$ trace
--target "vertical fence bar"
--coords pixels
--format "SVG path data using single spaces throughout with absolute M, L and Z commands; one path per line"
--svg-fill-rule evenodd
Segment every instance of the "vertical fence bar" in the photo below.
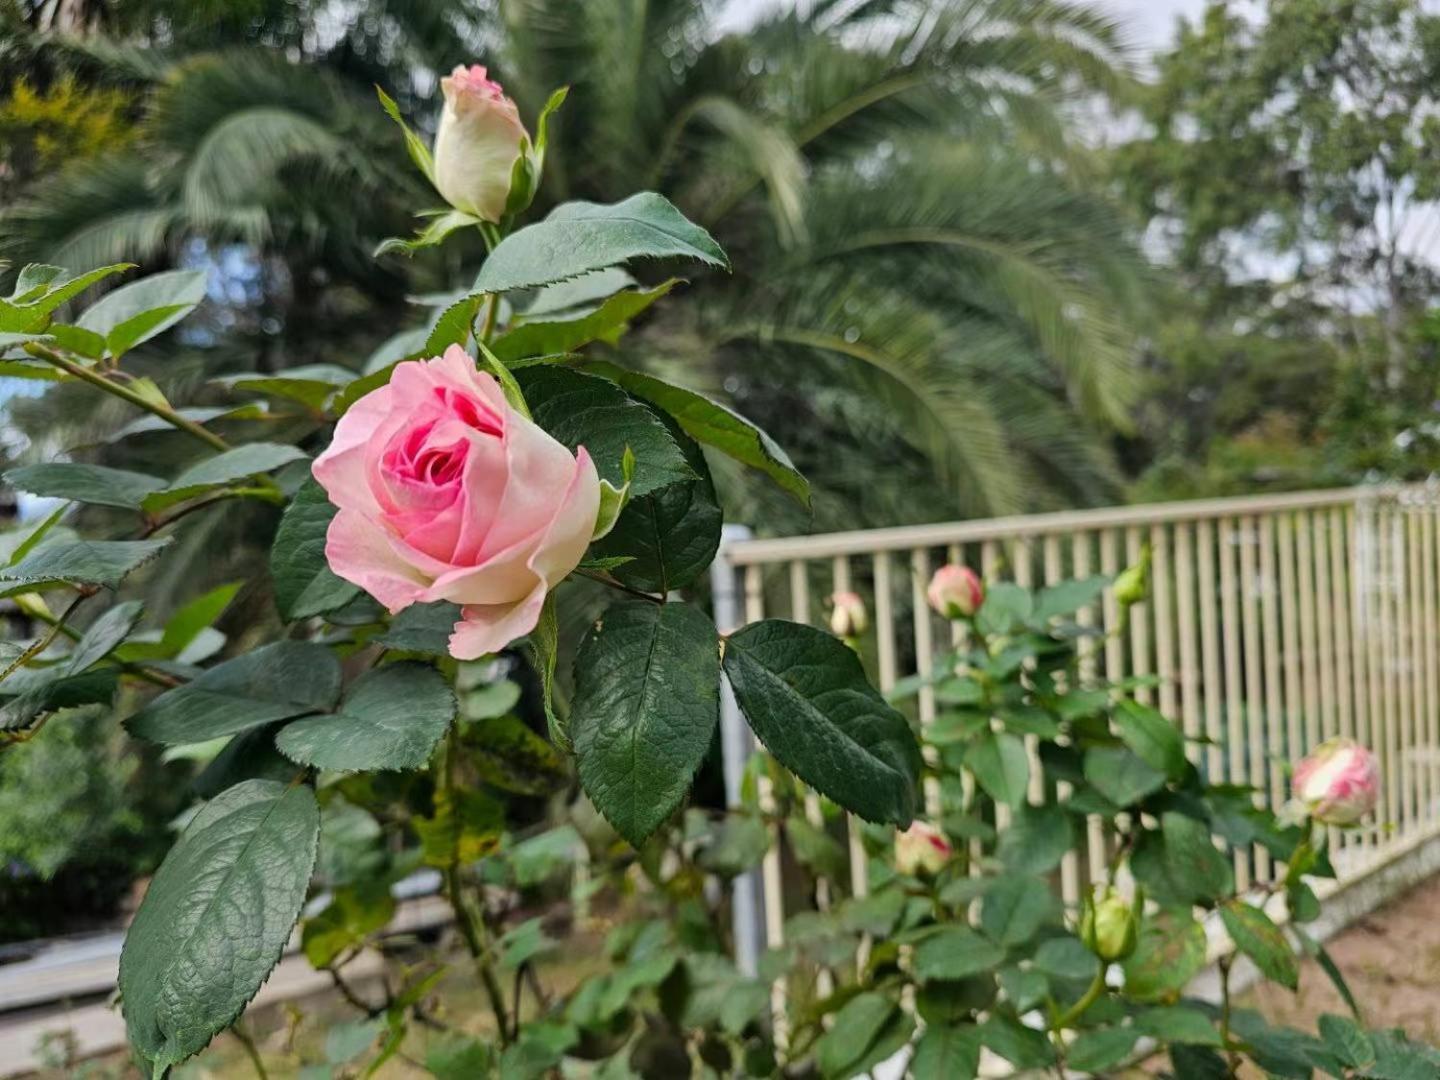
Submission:
M 1404 527 L 1404 547 L 1406 554 L 1406 588 L 1404 592 L 1406 611 L 1406 647 L 1404 654 L 1407 667 L 1405 674 L 1407 705 L 1402 752 L 1404 764 L 1406 817 L 1412 832 L 1418 832 L 1421 801 L 1417 759 L 1420 742 L 1419 734 L 1423 701 L 1421 641 L 1422 631 L 1420 623 L 1418 516 L 1408 498 L 1400 505 Z
M 1175 561 L 1180 662 L 1181 726 L 1187 739 L 1186 750 L 1191 762 L 1198 762 L 1201 755 L 1200 743 L 1192 741 L 1203 733 L 1200 703 L 1200 675 L 1198 663 L 1198 632 L 1195 609 L 1195 566 L 1193 554 L 1193 528 L 1188 522 L 1175 525 Z
M 1152 603 L 1145 601 L 1130 606 L 1128 627 L 1131 647 L 1131 667 L 1133 676 L 1141 677 L 1152 674 L 1150 626 Z M 1132 527 L 1126 531 L 1126 550 L 1129 564 L 1133 565 L 1141 559 L 1142 541 L 1140 529 Z M 1149 687 L 1140 687 L 1135 690 L 1136 699 L 1149 705 L 1154 698 Z M 1153 554 L 1152 550 L 1152 593 L 1154 576 Z
M 1079 853 L 1073 846 L 1062 856 L 1060 872 L 1062 900 L 1068 905 L 1077 904 L 1080 898 Z M 1058 535 L 1051 534 L 1045 537 L 1043 543 L 1043 566 L 1044 580 L 1047 585 L 1053 585 L 1063 580 L 1064 572 L 1060 539 Z M 1057 783 L 1056 799 L 1061 802 L 1067 801 L 1071 794 L 1071 784 L 1062 781 Z
M 1330 542 L 1328 516 L 1321 512 L 1311 512 L 1306 515 L 1310 518 L 1314 560 L 1316 660 L 1318 683 L 1318 718 L 1321 739 L 1328 739 L 1336 733 L 1336 703 L 1334 629 L 1332 615 L 1329 557 Z M 1328 831 L 1328 842 L 1332 851 L 1338 849 L 1340 830 L 1331 827 Z
M 1383 767 L 1385 794 L 1386 824 L 1395 830 L 1401 826 L 1400 792 L 1398 756 L 1398 677 L 1395 605 L 1396 584 L 1398 575 L 1394 546 L 1394 507 L 1386 501 L 1380 505 L 1378 512 L 1378 595 L 1380 610 L 1381 663 L 1383 695 L 1384 750 Z M 1378 838 L 1381 847 L 1389 846 L 1391 839 L 1383 832 Z
M 1302 750 L 1306 752 L 1320 742 L 1320 729 L 1315 614 L 1312 540 L 1309 515 L 1303 511 L 1296 514 L 1295 526 L 1301 660 L 1304 711 L 1303 719 L 1304 743 Z
M 1150 541 L 1152 553 L 1152 568 L 1156 670 L 1161 680 L 1158 690 L 1159 710 L 1172 722 L 1176 715 L 1177 676 L 1175 658 L 1172 600 L 1174 583 L 1169 527 L 1155 524 L 1150 531 Z
M 1196 532 L 1200 590 L 1202 662 L 1204 675 L 1205 735 L 1207 739 L 1206 768 L 1208 782 L 1214 784 L 1222 781 L 1224 774 L 1221 722 L 1222 716 L 1222 690 L 1217 612 L 1218 597 L 1215 578 L 1216 558 L 1214 539 L 1214 523 L 1207 519 L 1199 522 Z
M 1029 778 L 1027 790 L 1027 800 L 1030 805 L 1039 805 L 1045 801 L 1044 775 L 1039 756 L 1039 738 L 1033 735 L 1025 735 L 1024 741 L 1029 763 Z M 1031 552 L 1023 540 L 1017 540 L 1012 547 L 1012 562 L 1016 584 L 1030 589 L 1034 585 Z
M 1424 812 L 1422 816 L 1428 827 L 1433 827 L 1436 810 L 1436 771 L 1437 735 L 1440 731 L 1440 718 L 1436 715 L 1440 707 L 1440 682 L 1436 679 L 1440 661 L 1437 656 L 1436 599 L 1436 539 L 1434 494 L 1427 488 L 1422 506 L 1422 585 L 1424 600 L 1423 616 L 1425 630 L 1424 643 L 1426 697 L 1424 735 L 1425 742 L 1422 763 L 1424 778 Z
M 859 898 L 868 895 L 868 873 L 866 856 L 863 845 L 862 824 L 854 815 L 847 815 L 847 833 L 851 892 L 852 896 Z M 847 592 L 853 590 L 850 564 L 847 556 L 840 555 L 832 559 L 832 584 L 834 592 Z
M 1301 731 L 1302 697 L 1301 659 L 1298 628 L 1296 622 L 1297 598 L 1293 525 L 1289 512 L 1280 514 L 1278 521 L 1278 547 L 1280 564 L 1281 616 L 1285 680 L 1285 738 L 1284 757 L 1293 761 L 1298 757 L 1303 743 Z
M 1244 718 L 1247 756 L 1244 761 L 1244 782 L 1260 789 L 1255 798 L 1256 804 L 1263 806 L 1266 801 L 1263 794 L 1266 779 L 1264 725 L 1265 711 L 1264 707 L 1260 634 L 1260 584 L 1256 552 L 1258 527 L 1255 516 L 1240 518 L 1238 536 L 1239 543 L 1245 697 Z M 1269 881 L 1271 872 L 1269 851 L 1257 843 L 1251 851 L 1258 881 Z
M 1264 724 L 1266 751 L 1269 759 L 1265 777 L 1269 806 L 1277 812 L 1285 801 L 1284 782 L 1282 767 L 1284 709 L 1282 687 L 1282 648 L 1279 623 L 1279 589 L 1275 552 L 1275 524 L 1273 514 L 1267 513 L 1259 518 L 1260 572 L 1263 583 L 1261 593 L 1264 675 L 1266 694 Z
M 1346 548 L 1348 533 L 1343 508 L 1335 507 L 1328 510 L 1331 571 L 1331 622 L 1334 638 L 1334 658 L 1336 693 L 1335 731 L 1342 736 L 1353 737 L 1353 705 L 1354 689 L 1351 678 L 1351 658 L 1350 625 L 1348 606 L 1349 584 L 1347 571 Z M 1338 839 L 1338 850 L 1342 851 L 1350 844 L 1350 837 L 1342 831 Z
M 1241 671 L 1241 626 L 1235 564 L 1236 558 L 1236 523 L 1234 518 L 1224 518 L 1218 523 L 1217 552 L 1219 558 L 1222 622 L 1221 633 L 1224 660 L 1226 776 L 1229 783 L 1244 783 L 1245 769 L 1245 713 L 1244 686 Z M 1242 892 L 1250 886 L 1250 859 L 1247 851 L 1236 848 L 1233 852 L 1237 889 Z

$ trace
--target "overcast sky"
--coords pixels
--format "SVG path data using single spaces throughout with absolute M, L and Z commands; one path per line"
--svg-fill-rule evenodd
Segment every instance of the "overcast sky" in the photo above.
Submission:
M 1094 5 L 1125 21 L 1131 41 L 1149 51 L 1165 45 L 1173 37 L 1177 16 L 1193 17 L 1204 10 L 1205 0 L 1096 0 Z

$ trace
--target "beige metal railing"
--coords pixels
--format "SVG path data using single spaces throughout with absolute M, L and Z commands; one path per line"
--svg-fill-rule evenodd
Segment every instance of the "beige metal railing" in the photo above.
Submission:
M 727 540 L 716 563 L 717 620 L 743 622 L 774 616 L 823 624 L 831 592 L 854 589 L 868 601 L 873 624 L 860 649 L 882 691 L 906 675 L 925 671 L 954 630 L 926 607 L 924 590 L 932 570 L 946 560 L 977 567 L 986 579 L 1038 585 L 1098 573 L 1112 575 L 1152 548 L 1153 589 L 1149 602 L 1134 607 L 1124 628 L 1112 596 L 1080 614 L 1080 620 L 1108 632 L 1083 660 L 1084 670 L 1106 677 L 1156 676 L 1156 686 L 1139 691 L 1199 741 L 1190 743 L 1191 757 L 1210 779 L 1255 786 L 1259 797 L 1277 808 L 1287 797 L 1284 764 L 1332 734 L 1352 735 L 1379 753 L 1385 784 L 1378 825 L 1330 837 L 1340 883 L 1359 879 L 1403 849 L 1439 831 L 1437 777 L 1440 770 L 1440 625 L 1437 536 L 1440 491 L 1430 486 L 1378 487 L 1125 507 L 781 539 Z M 1099 821 L 1091 821 L 1079 848 L 1062 865 L 1062 891 L 1069 902 L 1104 871 L 1107 843 Z M 775 850 L 760 874 L 766 944 L 780 945 L 784 923 L 780 853 Z M 1258 848 L 1233 852 L 1239 887 L 1269 879 L 1273 871 L 1267 852 Z M 850 881 L 827 883 L 826 888 L 865 892 L 865 860 L 852 822 Z M 934 696 L 923 690 L 914 705 L 922 727 L 936 716 Z M 1046 797 L 1038 769 L 1032 769 L 1032 803 Z M 739 758 L 731 738 L 726 763 L 733 769 Z M 927 790 L 927 805 L 933 814 L 939 793 Z

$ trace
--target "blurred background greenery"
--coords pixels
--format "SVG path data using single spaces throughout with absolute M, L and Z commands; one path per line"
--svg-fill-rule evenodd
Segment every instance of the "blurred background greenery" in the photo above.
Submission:
M 816 489 L 813 516 L 716 460 L 729 517 L 776 535 L 1113 503 L 1428 477 L 1440 459 L 1434 249 L 1440 241 L 1440 151 L 1432 88 L 1440 83 L 1440 23 L 1414 0 L 1272 0 L 1268 5 L 1212 3 L 1153 58 L 1132 48 L 1126 23 L 1080 0 L 835 0 L 743 5 L 712 0 L 0 0 L 0 258 L 80 268 L 119 261 L 210 269 L 209 300 L 183 330 L 146 345 L 132 365 L 185 406 L 219 404 L 211 376 L 330 363 L 357 370 L 404 351 L 395 336 L 426 323 L 437 300 L 469 285 L 483 248 L 372 258 L 381 238 L 412 231 L 411 209 L 440 202 L 408 164 L 372 90 L 384 85 L 417 129 L 434 131 L 440 73 L 478 58 L 532 118 L 554 86 L 574 87 L 554 126 L 540 210 L 568 198 L 613 201 L 645 186 L 664 192 L 732 254 L 734 274 L 702 273 L 619 343 L 626 359 L 733 402 L 787 448 Z M 49 879 L 75 896 L 40 910 L 65 924 L 115 905 L 114 860 L 143 871 L 166 845 L 156 825 L 181 808 L 183 767 L 119 750 L 110 724 L 53 726 L 23 755 L 0 756 L 0 888 L 22 893 Z M 97 396 L 62 386 L 37 399 L 6 379 L 0 457 L 74 456 L 141 467 L 164 435 L 106 442 L 123 418 Z M 193 532 L 191 560 L 169 559 L 177 604 L 207 584 L 244 577 L 275 522 L 220 514 Z M 261 625 L 268 598 L 248 589 L 227 616 L 236 628 Z M 313 417 L 220 420 L 270 425 L 272 440 L 308 438 Z

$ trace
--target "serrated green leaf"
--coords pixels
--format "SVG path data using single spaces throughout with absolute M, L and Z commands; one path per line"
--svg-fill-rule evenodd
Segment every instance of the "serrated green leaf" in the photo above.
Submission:
M 999 803 L 1015 809 L 1024 802 L 1029 784 L 1030 763 L 1023 741 L 1013 734 L 985 731 L 968 747 L 964 756 L 964 765 L 971 772 L 982 789 Z
M 323 646 L 301 641 L 278 641 L 208 669 L 191 682 L 162 693 L 128 720 L 125 727 L 138 737 L 168 745 L 192 743 L 244 731 L 262 725 L 332 708 L 340 691 L 341 669 L 333 653 Z
M 375 247 L 372 256 L 377 258 L 383 254 L 396 253 L 412 255 L 417 251 L 441 244 L 451 234 L 460 229 L 481 224 L 481 219 L 460 210 L 450 209 L 431 217 L 413 238 L 388 237 Z
M 276 737 L 276 747 L 293 761 L 327 770 L 342 771 L 419 769 L 426 764 L 456 716 L 456 700 L 445 679 L 432 666 L 407 660 L 373 669 L 357 678 L 334 713 L 311 716 L 289 722 Z
M 343 606 L 360 593 L 358 587 L 340 578 L 330 570 L 325 554 L 327 530 L 337 511 L 320 485 L 309 478 L 296 493 L 281 518 L 270 553 L 270 567 L 276 606 L 284 620 L 293 620 L 324 614 Z
M 1164 841 L 1164 867 L 1173 892 L 1193 902 L 1212 901 L 1233 892 L 1234 880 L 1232 863 L 1215 847 L 1210 830 L 1205 823 L 1176 812 L 1165 812 L 1160 819 Z
M 973 1080 L 977 1076 L 981 1050 L 981 1038 L 978 1028 L 969 1024 L 949 1024 L 937 1026 L 928 1026 L 916 1045 L 910 1065 L 910 1075 L 916 1080 Z
M 233 483 L 240 480 L 270 472 L 294 461 L 305 459 L 309 456 L 297 447 L 275 443 L 256 442 L 235 447 L 191 465 L 173 480 L 165 492 L 150 496 L 144 501 L 147 509 L 157 508 L 179 500 L 206 488 Z
M 595 310 L 577 318 L 557 320 L 526 319 L 489 344 L 500 360 L 508 362 L 525 357 L 577 352 L 581 347 L 596 341 L 614 344 L 632 321 L 680 283 L 676 278 L 649 289 L 619 292 L 609 297 Z
M 1094 977 L 1099 961 L 1077 937 L 1067 936 L 1049 938 L 1039 946 L 1034 957 L 1034 969 L 1054 978 L 1086 982 Z
M 569 724 L 581 782 L 597 809 L 637 848 L 679 805 L 709 747 L 719 719 L 719 639 L 713 621 L 692 605 L 626 601 L 611 606 L 586 636 L 576 660 L 576 686 Z
M 1036 593 L 1030 619 L 1034 624 L 1043 624 L 1053 618 L 1072 615 L 1079 610 L 1095 603 L 1103 593 L 1110 579 L 1102 574 L 1085 578 L 1069 580 L 1045 587 Z
M 1068 1048 L 1065 1063 L 1074 1069 L 1103 1076 L 1130 1055 L 1139 1037 L 1139 1033 L 1129 1028 L 1113 1027 L 1082 1032 Z
M 317 853 L 319 815 L 313 792 L 307 787 L 256 780 L 237 785 L 207 804 L 194 818 L 157 871 L 127 933 L 119 964 L 121 1000 L 131 1047 L 159 1073 L 200 1051 L 239 1015 L 277 963 L 302 906 Z
M 123 263 L 110 265 L 68 278 L 62 276 L 51 280 L 42 294 L 25 303 L 0 300 L 0 333 L 29 333 L 43 330 L 51 313 L 65 303 L 104 278 L 133 268 L 134 264 Z
M 480 307 L 482 296 L 467 296 L 448 306 L 442 312 L 427 336 L 423 350 L 425 356 L 440 356 L 452 345 L 464 348 L 471 336 L 473 324 Z
M 42 587 L 61 583 L 73 586 L 94 586 L 116 589 L 127 575 L 153 559 L 172 542 L 169 538 L 129 541 L 56 541 L 37 548 L 13 564 L 0 569 L 0 582 L 15 582 L 34 587 Z
M 1000 879 L 984 897 L 979 926 L 989 937 L 1007 948 L 1018 946 L 1032 939 L 1043 925 L 1057 921 L 1061 913 L 1061 905 L 1046 882 L 1038 877 L 1016 875 Z
M 1130 698 L 1121 698 L 1113 714 L 1112 720 L 1120 737 L 1131 750 L 1153 768 L 1176 780 L 1183 776 L 1187 767 L 1184 740 L 1178 728 L 1158 711 Z
M 389 889 L 382 882 L 368 887 L 350 886 L 336 890 L 327 906 L 317 914 L 305 920 L 302 930 L 301 948 L 314 968 L 325 969 L 348 950 L 363 945 L 370 935 L 384 928 L 394 915 L 396 906 Z
M 214 377 L 209 381 L 231 389 L 298 402 L 313 412 L 319 412 L 340 392 L 358 382 L 355 371 L 333 364 L 309 364 L 287 368 L 276 374 L 245 372 Z
M 1164 1043 L 1183 1043 L 1216 1047 L 1223 1047 L 1217 1025 L 1203 1012 L 1195 1008 L 1178 1005 L 1146 1009 L 1135 1016 L 1135 1028 L 1139 1033 L 1150 1036 Z
M 17 489 L 43 497 L 62 498 L 84 503 L 137 510 L 147 496 L 168 486 L 163 479 L 142 473 L 90 464 L 66 462 L 51 462 L 25 466 L 7 471 L 4 475 L 5 482 Z
M 815 1044 L 815 1058 L 822 1075 L 828 1078 L 840 1078 L 854 1075 L 855 1067 L 898 1010 L 898 1004 L 880 993 L 864 992 L 853 997 L 835 1015 L 835 1022 Z
M 1141 928 L 1135 951 L 1123 963 L 1126 995 L 1140 1001 L 1151 1001 L 1173 997 L 1179 994 L 1204 967 L 1207 959 L 1207 940 L 1203 926 L 1189 917 L 1177 923 L 1174 916 L 1161 914 L 1146 919 Z
M 1239 951 L 1252 959 L 1265 977 L 1294 991 L 1298 989 L 1299 969 L 1295 956 L 1281 931 L 1263 911 L 1238 899 L 1233 899 L 1222 905 L 1219 910 L 1226 930 Z
M 698 393 L 663 381 L 652 376 L 603 361 L 589 361 L 583 369 L 609 378 L 634 395 L 659 407 L 672 417 L 687 434 L 701 443 L 714 447 L 740 462 L 761 471 L 805 506 L 811 501 L 809 485 L 780 446 L 764 431 L 742 416 Z
M 626 483 L 624 460 L 627 449 L 637 462 L 630 480 L 632 500 L 672 484 L 695 479 L 695 472 L 666 426 L 648 407 L 630 398 L 619 386 L 601 378 L 547 365 L 518 371 L 515 376 L 536 423 L 572 451 L 583 445 L 594 461 L 600 476 L 618 487 Z
M 743 713 L 762 743 L 780 763 L 822 794 L 866 820 L 906 826 L 913 820 L 920 763 L 919 747 L 904 717 L 886 703 L 868 682 L 854 652 L 832 636 L 813 627 L 781 620 L 765 620 L 740 629 L 726 640 L 723 665 Z
M 449 655 L 449 639 L 461 617 L 461 606 L 445 601 L 412 604 L 394 616 L 388 628 L 374 639 L 378 643 L 397 650 L 444 657 Z
M 1005 950 L 995 942 L 967 927 L 958 925 L 946 925 L 917 944 L 913 956 L 913 966 L 916 978 L 921 981 L 962 979 L 996 967 L 1005 960 Z
M 1101 746 L 1086 749 L 1083 762 L 1084 777 L 1100 794 L 1118 807 L 1130 806 L 1162 788 L 1167 780 L 1165 774 L 1151 766 L 1128 748 Z
M 707 462 L 696 444 L 678 428 L 669 430 L 695 475 L 696 479 L 674 483 L 652 493 L 628 501 L 609 533 L 592 545 L 592 552 L 600 557 L 627 558 L 626 562 L 612 568 L 611 573 L 618 581 L 633 588 L 664 595 L 692 584 L 708 569 L 720 544 L 723 513 L 718 501 Z
M 1001 835 L 997 854 L 1008 869 L 1016 873 L 1041 874 L 1056 868 L 1073 842 L 1074 836 L 1070 816 L 1063 806 L 1051 803 L 1038 806 L 1021 805 Z
M 110 292 L 81 314 L 75 325 L 104 337 L 109 354 L 117 357 L 139 344 L 156 336 L 182 319 L 205 298 L 207 273 L 203 270 L 173 270 L 154 274 L 122 286 Z
M 581 201 L 560 204 L 542 221 L 517 230 L 498 245 L 483 264 L 474 286 L 475 292 L 499 292 L 545 285 L 641 258 L 683 257 L 726 269 L 729 264 L 722 249 L 704 230 L 690 222 L 663 197 L 652 192 L 641 192 L 613 205 Z

